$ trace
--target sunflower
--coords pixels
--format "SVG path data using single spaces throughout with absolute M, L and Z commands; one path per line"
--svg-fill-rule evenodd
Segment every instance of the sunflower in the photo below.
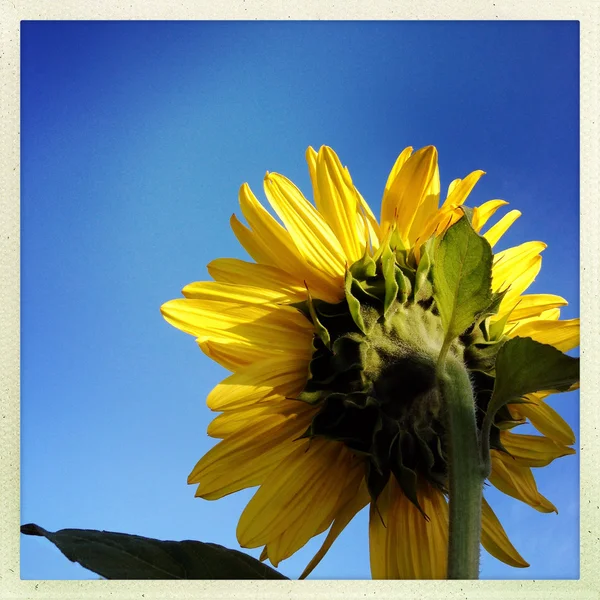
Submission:
M 484 171 L 475 171 L 451 183 L 441 207 L 437 150 L 430 145 L 415 152 L 408 147 L 398 156 L 385 185 L 379 222 L 354 185 L 349 172 L 330 147 L 306 150 L 315 204 L 310 203 L 290 180 L 276 173 L 265 174 L 264 192 L 278 220 L 260 204 L 246 183 L 240 187 L 239 200 L 246 226 L 233 214 L 230 227 L 254 262 L 223 258 L 212 261 L 207 268 L 214 281 L 190 283 L 183 290 L 184 298 L 169 301 L 160 308 L 167 322 L 194 336 L 203 353 L 233 373 L 209 392 L 208 408 L 221 413 L 209 424 L 208 435 L 222 440 L 194 466 L 187 483 L 198 485 L 196 495 L 211 501 L 245 488 L 259 487 L 238 520 L 237 537 L 242 548 L 263 548 L 261 557 L 276 566 L 315 536 L 329 529 L 322 546 L 301 576 L 308 576 L 352 518 L 368 504 L 371 573 L 374 579 L 426 579 L 446 577 L 448 538 L 447 470 L 443 418 L 432 365 L 444 338 L 431 284 L 432 242 L 466 214 L 465 201 Z M 549 294 L 524 294 L 540 270 L 544 243 L 533 241 L 494 254 L 491 286 L 501 300 L 496 313 L 458 338 L 452 350 L 470 370 L 479 427 L 494 385 L 493 357 L 500 342 L 516 336 L 528 337 L 566 352 L 579 344 L 579 320 L 559 320 L 560 308 L 568 303 L 562 297 Z M 574 435 L 567 423 L 545 402 L 548 391 L 527 395 L 528 403 L 509 404 L 497 413 L 492 429 L 490 485 L 539 511 L 556 512 L 555 506 L 538 491 L 532 471 L 573 452 Z M 481 544 L 492 555 L 513 567 L 527 567 L 484 497 Z M 479 233 L 505 201 L 493 199 L 469 211 L 472 228 Z M 492 248 L 521 214 L 512 209 L 482 235 Z M 528 420 L 542 435 L 520 435 L 511 430 Z

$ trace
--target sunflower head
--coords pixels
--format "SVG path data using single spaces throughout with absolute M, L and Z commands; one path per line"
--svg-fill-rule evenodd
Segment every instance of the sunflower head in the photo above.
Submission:
M 367 489 L 375 503 L 392 475 L 406 496 L 422 512 L 417 496 L 417 482 L 420 476 L 446 494 L 447 490 L 447 460 L 444 445 L 446 417 L 436 375 L 436 366 L 445 338 L 444 328 L 433 292 L 432 268 L 435 240 L 429 240 L 421 249 L 419 261 L 402 244 L 396 228 L 392 227 L 378 249 L 371 255 L 367 248 L 362 258 L 347 269 L 344 278 L 344 299 L 336 303 L 315 299 L 309 293 L 306 301 L 293 304 L 313 325 L 315 332 L 307 384 L 297 398 L 318 408 L 304 437 L 319 437 L 340 442 L 365 459 Z M 461 362 L 466 359 L 481 383 L 486 377 L 489 390 L 493 385 L 494 356 L 502 339 L 491 339 L 488 322 L 483 318 L 495 313 L 502 295 L 497 293 L 490 309 L 449 346 L 450 355 Z M 484 413 L 489 396 L 483 388 L 477 396 L 480 412 Z M 494 447 L 499 447 L 499 422 L 494 428 Z
M 490 484 L 545 513 L 556 508 L 538 492 L 530 467 L 543 465 L 572 452 L 573 435 L 567 424 L 544 401 L 551 388 L 532 387 L 499 403 L 494 394 L 502 348 L 513 338 L 528 337 L 564 352 L 578 345 L 579 320 L 559 321 L 559 309 L 567 301 L 551 294 L 523 294 L 539 272 L 544 243 L 531 241 L 493 255 L 492 248 L 521 213 L 512 210 L 481 236 L 482 227 L 506 202 L 495 199 L 471 209 L 464 204 L 483 171 L 452 181 L 441 206 L 437 151 L 431 145 L 415 152 L 409 147 L 400 154 L 385 185 L 379 222 L 355 186 L 349 172 L 330 148 L 308 149 L 306 157 L 313 186 L 314 205 L 286 177 L 268 172 L 264 188 L 278 221 L 258 201 L 245 183 L 240 190 L 240 205 L 247 227 L 233 215 L 231 228 L 255 262 L 218 258 L 207 267 L 215 281 L 192 283 L 184 288 L 184 299 L 170 301 L 161 308 L 166 320 L 196 337 L 202 351 L 233 373 L 209 394 L 208 407 L 222 413 L 210 424 L 208 434 L 223 439 L 195 467 L 189 478 L 202 498 L 213 499 L 247 487 L 261 486 L 240 517 L 237 534 L 242 547 L 264 546 L 263 555 L 275 565 L 330 527 L 327 539 L 305 573 L 310 572 L 353 516 L 370 502 L 371 569 L 374 578 L 445 578 L 448 530 L 448 481 L 447 416 L 435 369 L 442 353 L 469 371 L 479 432 L 489 431 L 491 454 Z M 440 300 L 440 249 L 459 229 L 476 238 L 480 254 L 470 254 L 471 263 L 481 262 L 486 304 L 466 320 L 454 319 L 459 309 Z M 482 544 L 495 556 L 513 566 L 528 566 L 509 541 L 485 499 L 482 517 Z M 528 419 L 543 436 L 518 435 L 511 431 Z M 456 335 L 449 336 L 448 321 L 453 320 Z

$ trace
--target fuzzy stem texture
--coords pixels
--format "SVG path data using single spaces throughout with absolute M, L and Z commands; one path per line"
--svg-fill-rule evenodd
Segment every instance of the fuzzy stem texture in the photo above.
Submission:
M 438 365 L 438 376 L 447 417 L 447 448 L 449 463 L 449 524 L 448 579 L 478 579 L 479 569 L 481 526 L 481 510 L 483 479 L 478 441 L 473 393 L 468 373 L 464 366 L 454 359 L 450 358 Z

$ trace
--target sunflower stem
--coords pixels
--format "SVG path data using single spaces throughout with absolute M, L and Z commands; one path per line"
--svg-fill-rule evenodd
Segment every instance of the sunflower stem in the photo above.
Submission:
M 438 376 L 447 416 L 447 446 L 449 470 L 449 524 L 448 579 L 478 579 L 479 573 L 480 539 L 481 533 L 481 509 L 483 480 L 476 423 L 475 408 L 472 389 L 468 373 L 465 367 L 454 359 L 447 358 L 442 364 L 438 364 Z

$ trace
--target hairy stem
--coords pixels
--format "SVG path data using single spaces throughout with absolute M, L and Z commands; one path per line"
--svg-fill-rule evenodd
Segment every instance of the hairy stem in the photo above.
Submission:
M 449 358 L 438 366 L 438 377 L 443 398 L 447 417 L 447 447 L 449 462 L 449 526 L 448 579 L 477 579 L 479 574 L 480 539 L 481 533 L 481 510 L 483 479 L 478 441 L 473 393 L 468 373 L 464 366 L 453 358 Z

